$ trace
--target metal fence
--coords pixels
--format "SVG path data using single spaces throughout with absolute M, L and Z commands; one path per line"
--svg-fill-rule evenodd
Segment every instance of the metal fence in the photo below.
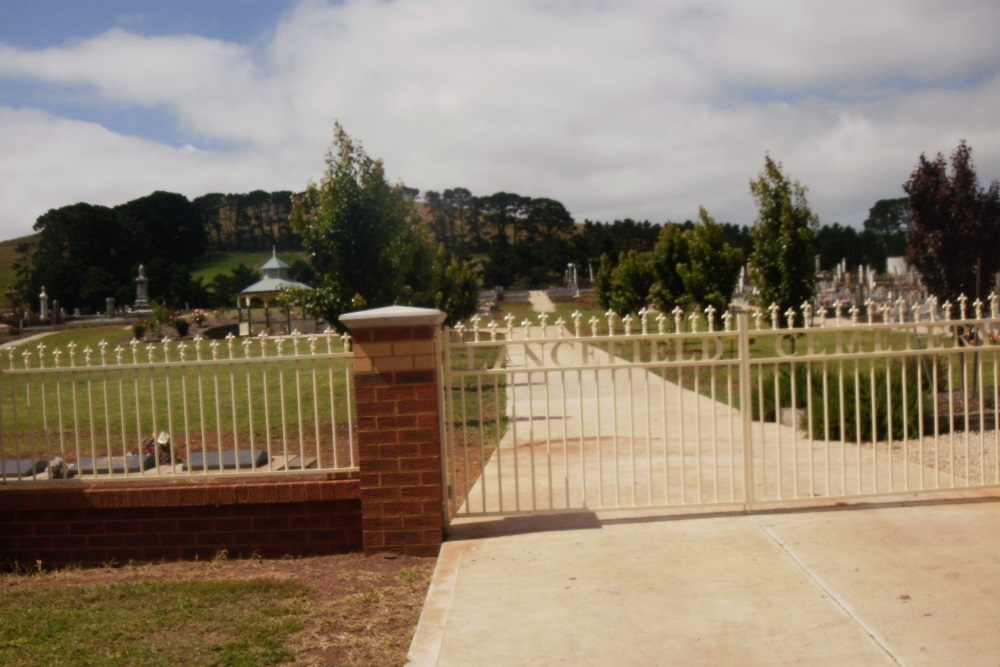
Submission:
M 525 325 L 474 322 L 450 330 L 444 350 L 443 390 L 449 509 L 451 516 L 587 509 L 737 505 L 747 509 L 771 503 L 791 504 L 999 485 L 1000 434 L 996 426 L 1000 332 L 997 296 L 988 305 L 976 301 L 971 317 L 963 299 L 958 306 L 899 302 L 889 308 L 845 309 L 778 313 L 776 308 L 714 319 L 714 313 L 642 313 L 639 318 L 593 317 Z
M 0 357 L 0 482 L 77 478 L 109 480 L 156 477 L 199 477 L 240 473 L 357 472 L 357 455 L 353 432 L 352 356 L 349 338 L 329 333 L 240 339 L 179 341 L 111 346 L 103 341 L 83 349 L 71 343 L 66 348 L 49 348 L 44 341 L 6 349 Z

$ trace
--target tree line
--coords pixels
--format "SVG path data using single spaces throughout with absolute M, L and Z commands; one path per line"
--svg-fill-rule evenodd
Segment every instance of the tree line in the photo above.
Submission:
M 501 192 L 479 197 L 463 187 L 423 192 L 402 185 L 375 187 L 386 179 L 380 161 L 371 159 L 339 126 L 321 185 L 310 183 L 304 193 L 254 191 L 247 194 L 206 194 L 191 201 L 179 194 L 159 191 L 113 208 L 79 203 L 50 210 L 36 221 L 37 241 L 20 249 L 18 290 L 25 304 L 34 302 L 42 286 L 65 307 L 100 311 L 109 295 L 124 305 L 133 301 L 138 265 L 145 265 L 152 297 L 169 305 L 232 305 L 235 293 L 257 278 L 256 267 L 243 266 L 206 284 L 190 277 L 194 261 L 212 251 L 308 250 L 311 261 L 293 264 L 293 277 L 303 282 L 323 282 L 335 270 L 362 284 L 380 265 L 358 260 L 357 248 L 380 248 L 379 233 L 390 241 L 393 271 L 407 274 L 385 286 L 400 301 L 458 300 L 468 305 L 468 298 L 448 295 L 446 283 L 535 289 L 561 283 L 568 263 L 576 263 L 582 280 L 594 275 L 603 304 L 627 311 L 637 299 L 668 309 L 689 304 L 720 306 L 730 294 L 740 266 L 749 263 L 753 283 L 777 303 L 800 306 L 800 296 L 812 288 L 816 254 L 822 270 L 831 270 L 843 259 L 849 268 L 867 264 L 884 271 L 886 257 L 906 254 L 935 294 L 981 293 L 999 269 L 997 182 L 980 188 L 971 159 L 971 148 L 962 142 L 947 162 L 940 153 L 933 161 L 922 156 L 904 187 L 907 197 L 878 200 L 860 230 L 839 224 L 821 225 L 805 200 L 805 187 L 785 176 L 779 163 L 766 156 L 764 169 L 750 185 L 760 213 L 751 227 L 716 221 L 702 208 L 696 221 L 655 223 L 629 219 L 577 222 L 559 200 Z M 354 179 L 357 196 L 382 209 L 357 209 L 355 221 L 342 221 L 320 234 L 315 231 L 317 211 L 306 213 L 307 203 L 320 208 L 331 189 L 350 190 L 348 179 Z M 373 297 L 345 288 L 310 297 L 317 310 L 331 313 Z M 387 299 L 381 288 L 370 291 L 377 302 Z M 338 235 L 354 245 L 337 250 Z

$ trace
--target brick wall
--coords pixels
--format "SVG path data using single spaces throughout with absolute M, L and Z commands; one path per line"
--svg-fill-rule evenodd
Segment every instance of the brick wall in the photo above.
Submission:
M 33 566 L 39 560 L 45 566 L 76 564 L 104 564 L 112 562 L 207 559 L 225 549 L 231 557 L 270 557 L 324 555 L 359 550 L 362 545 L 360 488 L 357 480 L 267 481 L 232 483 L 184 484 L 153 486 L 117 485 L 3 489 L 0 493 L 0 560 Z

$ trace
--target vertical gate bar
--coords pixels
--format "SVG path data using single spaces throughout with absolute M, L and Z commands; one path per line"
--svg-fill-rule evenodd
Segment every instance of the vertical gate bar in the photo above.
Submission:
M 604 496 L 603 492 L 604 470 L 604 463 L 602 433 L 601 422 L 602 405 L 600 399 L 600 370 L 594 369 L 595 391 L 595 404 L 597 432 L 598 479 L 598 508 L 603 507 Z
M 496 507 L 497 511 L 502 511 L 503 505 L 503 466 L 501 442 L 504 434 L 504 430 L 501 426 L 504 415 L 501 414 L 500 405 L 500 385 L 499 383 L 500 375 L 493 375 L 496 429 L 496 440 L 495 453 L 497 461 L 497 476 L 498 498 L 499 507 Z M 505 354 L 505 351 L 500 351 L 501 355 Z M 506 391 L 506 382 L 503 389 Z
M 173 419 L 173 412 L 171 389 L 171 370 L 169 367 L 169 360 L 167 356 L 167 351 L 165 348 L 164 353 L 164 367 L 165 389 L 167 404 L 167 430 L 170 437 L 169 442 L 169 455 L 170 459 L 169 464 L 173 467 L 176 457 L 175 444 L 173 436 L 174 432 Z
M 954 393 L 955 389 L 954 380 L 954 366 L 955 364 L 954 353 L 948 357 L 948 404 L 949 448 L 949 470 L 951 478 L 950 488 L 955 486 L 955 426 Z
M 204 400 L 204 385 L 203 387 L 204 373 L 203 367 L 199 362 L 196 367 L 197 373 L 198 398 L 199 416 L 199 427 L 201 438 L 201 444 L 202 450 L 206 455 L 203 459 L 207 460 L 207 454 L 209 450 L 209 445 L 207 440 L 206 419 Z M 200 362 L 201 353 L 200 352 L 200 340 L 198 343 L 199 347 L 196 347 L 198 360 Z M 223 460 L 220 455 L 220 462 Z
M 256 438 L 254 422 L 253 395 L 253 388 L 252 367 L 248 358 L 246 364 L 247 414 L 249 434 L 249 441 L 251 450 L 255 448 L 256 442 Z M 272 454 L 268 441 L 266 448 L 269 462 L 271 460 Z M 234 396 L 234 427 L 236 421 L 235 400 Z M 266 411 L 266 400 L 265 402 L 265 413 Z
M 304 426 L 303 403 L 303 399 L 301 381 L 301 360 L 296 353 L 295 366 L 295 388 L 296 386 L 295 398 L 298 422 L 298 432 L 300 465 L 304 470 L 305 460 Z
M 1000 355 L 994 347 L 992 360 L 993 374 L 993 382 L 994 430 L 994 483 L 1000 483 L 1000 368 Z
M 127 426 L 126 425 L 127 421 L 125 408 L 124 385 L 124 373 L 119 362 L 116 372 L 118 380 L 118 394 L 119 416 L 121 435 L 121 439 L 122 455 L 127 458 L 128 454 Z M 142 453 L 138 451 L 140 464 L 140 473 L 142 469 L 141 464 L 141 460 Z M 125 476 L 128 477 L 130 473 L 126 464 L 125 469 Z
M 733 379 L 733 366 L 731 362 L 726 366 L 727 372 L 727 401 L 729 408 L 728 412 L 729 416 L 728 422 L 729 428 L 729 489 L 728 502 L 735 502 L 735 458 L 736 454 L 735 447 L 735 421 L 737 413 L 735 409 L 735 401 Z
M 938 393 L 938 357 L 932 358 L 932 397 L 934 432 L 934 489 L 940 488 L 940 454 L 939 447 L 940 421 Z
M 62 383 L 60 379 L 56 378 L 55 384 L 57 419 L 57 423 L 59 434 L 59 443 L 60 455 L 65 462 L 67 458 L 65 446 L 64 426 L 64 422 L 62 402 Z M 2 423 L 0 423 L 0 447 L 3 447 L 2 431 Z M 0 450 L 0 457 L 5 458 L 4 454 Z
M 962 368 L 963 400 L 962 398 L 964 425 L 964 432 L 963 436 L 965 460 L 965 474 L 966 486 L 969 486 L 971 482 L 970 469 L 970 432 L 969 401 L 968 354 L 963 350 L 960 357 Z
M 188 398 L 187 383 L 187 365 L 183 362 L 183 356 L 179 364 L 179 370 L 181 374 L 181 380 L 182 390 L 181 395 L 184 430 L 185 445 L 188 451 L 189 457 L 192 449 L 192 445 L 190 436 Z M 203 462 L 207 469 L 207 460 L 203 456 Z M 173 447 L 173 435 L 171 432 L 171 442 Z M 189 465 L 189 471 L 193 472 L 192 467 Z
M 777 472 L 778 500 L 784 499 L 783 476 L 783 467 L 782 434 L 780 414 L 781 409 L 780 392 L 780 364 L 775 363 L 774 382 L 774 393 L 776 430 L 777 454 Z
M 635 420 L 635 411 L 632 407 L 635 405 L 633 387 L 633 366 L 629 365 L 627 371 L 629 418 L 629 446 L 631 462 L 631 506 L 636 507 L 636 488 L 637 484 L 636 473 L 636 458 L 635 449 L 636 445 Z
M 5 387 L 12 385 L 13 379 L 7 380 L 4 372 L 0 369 L 0 460 L 6 460 L 8 457 L 7 453 L 6 440 L 4 436 L 6 432 L 4 418 L 4 403 Z M 6 469 L 0 466 L 0 481 L 6 481 Z M 11 389 L 12 410 L 16 396 Z M 14 424 L 16 433 L 16 421 Z M 60 427 L 60 433 L 63 428 Z
M 984 361 L 985 353 L 981 354 L 977 352 L 974 358 L 974 376 L 978 378 L 978 384 L 977 391 L 979 399 L 978 403 L 979 413 L 979 437 L 980 451 L 979 455 L 980 469 L 980 485 L 986 485 L 985 435 L 986 425 L 986 396 L 984 392 L 984 378 L 985 366 Z
M 667 390 L 666 367 L 660 367 L 661 394 L 661 416 L 664 462 L 664 505 L 670 505 L 670 501 L 669 462 L 670 458 L 669 454 L 667 404 Z
M 223 440 L 222 431 L 222 423 L 223 417 L 220 402 L 219 372 L 220 368 L 218 365 L 213 363 L 212 368 L 212 372 L 213 394 L 215 406 L 215 419 L 216 427 L 217 447 L 221 461 L 222 453 Z M 234 431 L 233 436 L 233 446 L 234 450 L 238 448 L 236 440 L 236 434 Z
M 713 366 L 710 369 L 711 376 L 710 387 L 710 392 L 712 404 L 712 413 L 710 417 L 712 425 L 713 451 L 713 502 L 718 502 L 718 475 L 719 471 L 718 438 L 718 406 L 716 392 L 716 377 L 717 367 Z
M 102 388 L 104 419 L 105 442 L 104 449 L 108 457 L 109 465 L 109 473 L 111 472 L 110 459 L 114 455 L 111 437 L 111 424 L 110 409 L 108 387 L 108 371 L 104 365 L 103 354 L 102 356 L 102 367 L 100 373 Z
M 511 424 L 514 478 L 515 506 L 516 511 L 520 511 L 520 469 L 518 451 L 517 427 L 516 388 L 517 384 L 516 377 L 516 372 L 512 371 L 506 375 L 509 389 L 509 402 L 511 417 Z M 510 348 L 509 343 L 507 349 L 509 353 Z
M 563 458 L 563 471 L 565 498 L 565 504 L 567 509 L 571 506 L 570 495 L 570 477 L 568 452 L 569 446 L 568 419 L 567 419 L 569 412 L 567 403 L 566 378 L 566 374 L 565 369 L 560 369 L 562 407 L 563 423 L 563 436 L 562 440 Z
M 577 368 L 577 389 L 579 405 L 579 428 L 580 432 L 579 436 L 580 456 L 581 487 L 582 507 L 588 507 L 587 490 L 586 455 L 585 430 L 586 422 L 584 416 L 584 404 L 583 395 L 584 387 L 582 379 L 582 369 Z M 585 359 L 581 354 L 581 363 Z
M 925 399 L 923 389 L 923 357 L 917 356 L 916 370 L 917 376 L 916 384 L 917 390 L 917 414 L 918 464 L 920 473 L 919 488 L 921 490 L 925 489 L 924 459 L 924 441 L 925 433 L 923 404 Z
M 703 476 L 702 447 L 703 441 L 701 411 L 700 388 L 700 366 L 693 366 L 694 378 L 694 392 L 692 397 L 695 404 L 695 446 L 697 482 L 696 487 L 698 504 L 703 502 L 702 478 Z
M 279 393 L 279 411 L 281 422 L 282 452 L 285 460 L 286 467 L 289 459 L 288 452 L 288 426 L 285 381 L 285 365 L 280 359 L 277 363 L 278 367 Z M 281 357 L 281 349 L 279 346 L 278 351 L 278 356 Z
M 830 400 L 829 389 L 829 365 L 825 358 L 822 363 L 822 381 L 823 411 L 824 438 L 825 454 L 825 493 L 828 497 L 833 495 L 831 488 L 832 484 L 832 480 L 830 442 L 830 425 L 829 404 Z
M 767 444 L 765 428 L 764 391 L 764 373 L 765 367 L 762 362 L 756 365 L 757 370 L 756 374 L 757 380 L 758 410 L 759 421 L 761 470 L 762 485 L 761 500 L 768 500 L 768 465 Z M 744 456 L 748 455 L 745 451 Z
M 681 504 L 686 504 L 687 500 L 686 467 L 686 451 L 687 447 L 686 436 L 686 421 L 683 407 L 684 393 L 684 387 L 682 374 L 684 370 L 678 362 L 677 369 L 677 384 L 678 388 L 677 397 L 677 413 L 680 424 L 679 432 L 680 436 L 680 482 Z M 677 359 L 680 363 L 683 358 L 683 350 L 684 342 L 682 338 L 675 341 L 677 347 Z
M 314 451 L 317 461 L 316 465 L 318 469 L 324 469 L 322 442 L 322 432 L 320 426 L 320 396 L 318 384 L 317 359 L 312 359 L 310 363 L 310 370 L 312 386 L 313 428 L 315 442 Z M 331 368 L 336 361 L 331 358 L 328 362 Z M 336 444 L 334 441 L 332 449 L 336 450 Z
M 528 412 L 527 416 L 528 420 L 530 471 L 531 489 L 531 510 L 538 510 L 537 500 L 535 448 L 535 441 L 534 418 L 535 414 L 534 405 L 533 372 L 528 371 L 527 376 L 528 397 L 527 408 Z M 524 342 L 525 359 L 526 369 L 527 367 L 527 356 L 528 344 Z
M 452 333 L 451 328 L 446 326 L 439 335 L 440 348 L 436 351 L 441 365 L 438 394 L 439 408 L 439 430 L 441 434 L 442 458 L 442 493 L 444 500 L 444 521 L 446 533 L 453 517 L 457 514 L 456 499 L 453 492 L 455 472 L 453 448 L 454 409 L 452 405 L 453 399 L 451 383 L 455 380 L 452 371 L 450 354 Z
M 461 375 L 459 385 L 460 408 L 459 417 L 462 427 L 462 452 L 464 485 L 463 498 L 467 513 L 471 512 L 470 496 L 469 455 L 468 411 L 466 397 L 466 390 L 469 379 L 468 375 Z M 466 351 L 465 370 L 469 369 L 472 365 L 472 349 L 467 347 Z
M 747 313 L 744 311 L 737 314 L 737 325 L 739 334 L 738 343 L 739 382 L 742 423 L 741 428 L 741 439 L 743 466 L 744 503 L 744 511 L 748 513 L 753 510 L 754 490 L 754 479 L 753 475 L 754 459 L 754 454 L 752 442 L 752 402 L 751 379 L 750 350 L 748 324 L 749 318 Z
M 888 356 L 885 361 L 886 369 L 886 385 L 887 419 L 886 437 L 888 460 L 888 492 L 893 491 L 894 476 L 892 448 L 895 434 L 893 426 L 892 385 L 893 359 Z M 875 444 L 873 440 L 873 449 L 875 448 Z
M 902 408 L 903 415 L 902 422 L 903 434 L 902 453 L 904 484 L 904 490 L 910 491 L 909 472 L 909 429 L 908 422 L 909 418 L 908 397 L 907 383 L 908 379 L 907 375 L 907 361 L 904 357 L 901 361 Z
M 621 493 L 619 489 L 621 482 L 621 463 L 618 459 L 618 369 L 612 366 L 611 372 L 611 449 L 614 455 L 615 465 L 615 507 L 621 507 Z M 614 362 L 614 344 L 608 350 L 609 361 Z
M 854 403 L 855 407 L 856 435 L 856 461 L 857 483 L 857 493 L 859 496 L 862 492 L 861 432 L 861 422 L 862 418 L 861 411 L 860 378 L 860 368 L 861 362 L 859 358 L 854 361 L 854 369 L 855 381 L 854 385 L 855 393 L 855 399 Z
M 648 490 L 647 497 L 647 505 L 652 505 L 653 479 L 652 437 L 651 430 L 651 405 L 650 386 L 649 379 L 650 373 L 648 369 L 643 369 L 644 387 L 646 414 L 646 434 L 647 472 L 647 486 Z
M 799 430 L 798 407 L 797 384 L 797 373 L 798 363 L 793 360 L 790 366 L 792 371 L 789 379 L 791 386 L 791 395 L 792 447 L 793 470 L 792 493 L 791 497 L 795 499 L 799 498 Z
M 272 440 L 270 418 L 270 407 L 268 386 L 269 382 L 268 366 L 262 341 L 261 359 L 260 364 L 262 374 L 261 379 L 262 387 L 263 409 L 266 448 L 268 453 L 268 460 L 272 459 L 274 455 L 272 444 Z
M 815 454 L 813 404 L 813 380 L 812 361 L 806 363 L 806 407 L 807 421 L 806 442 L 808 447 L 809 471 L 809 487 L 810 497 L 815 497 Z
M 482 375 L 476 374 L 477 388 L 478 417 L 479 429 L 480 469 L 480 479 L 481 495 L 483 512 L 487 511 L 486 489 L 487 483 L 486 474 L 487 458 L 485 448 L 485 419 L 483 405 L 483 394 Z
M 550 399 L 549 383 L 550 371 L 542 371 L 544 390 L 543 394 L 545 405 L 545 429 L 548 488 L 549 509 L 554 509 L 554 496 L 553 467 L 551 445 L 551 423 L 547 416 L 552 415 Z M 545 342 L 539 344 L 540 356 L 544 359 L 544 350 Z M 545 332 L 543 327 L 542 332 L 543 339 Z M 534 418 L 534 409 L 531 416 Z

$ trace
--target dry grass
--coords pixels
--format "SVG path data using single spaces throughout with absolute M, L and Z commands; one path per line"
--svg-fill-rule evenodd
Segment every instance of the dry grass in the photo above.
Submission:
M 83 591 L 89 587 L 110 588 L 139 583 L 214 582 L 289 582 L 304 590 L 297 616 L 300 629 L 288 638 L 286 647 L 293 657 L 291 664 L 302 667 L 403 665 L 428 587 L 435 560 L 389 555 L 363 556 L 359 554 L 284 560 L 228 560 L 224 553 L 210 562 L 149 564 L 91 569 L 74 568 L 49 572 L 28 572 L 0 575 L 0 593 L 45 589 Z M 85 664 L 111 664 L 97 661 Z

